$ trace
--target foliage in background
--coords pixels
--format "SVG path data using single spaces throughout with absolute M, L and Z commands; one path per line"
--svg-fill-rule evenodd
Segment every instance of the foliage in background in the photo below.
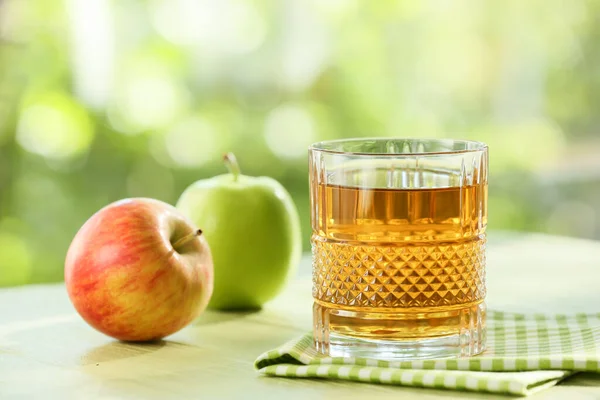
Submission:
M 114 200 L 134 196 L 152 197 L 172 203 L 192 181 L 225 172 L 220 160 L 223 151 L 235 151 L 245 174 L 272 176 L 282 182 L 292 194 L 302 215 L 305 249 L 310 241 L 306 147 L 312 142 L 343 137 L 392 136 L 469 138 L 487 142 L 491 147 L 490 229 L 533 230 L 587 237 L 599 237 L 600 196 L 597 130 L 599 124 L 600 68 L 598 2 L 530 1 L 526 2 L 293 0 L 277 2 L 244 0 L 67 0 L 5 0 L 0 7 L 0 33 L 3 39 L 0 60 L 0 285 L 61 280 L 65 252 L 75 232 L 92 213 Z

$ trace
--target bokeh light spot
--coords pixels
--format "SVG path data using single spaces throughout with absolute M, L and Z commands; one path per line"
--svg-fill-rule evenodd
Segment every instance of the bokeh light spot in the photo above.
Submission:
M 186 119 L 177 124 L 165 134 L 165 146 L 169 157 L 175 165 L 188 168 L 195 168 L 220 158 L 226 144 L 222 139 L 222 135 L 212 123 L 206 119 L 198 116 L 194 116 Z
M 300 158 L 306 156 L 308 147 L 317 139 L 316 123 L 310 113 L 305 108 L 289 104 L 279 106 L 270 112 L 267 118 L 264 132 L 267 145 L 274 154 L 281 158 Z
M 286 26 L 286 34 L 282 38 L 282 45 L 278 75 L 278 80 L 281 86 L 289 90 L 296 91 L 306 90 L 319 76 L 331 61 L 331 33 L 323 21 L 316 17 L 303 2 L 295 1 L 285 2 L 283 17 L 285 18 L 283 22 Z
M 86 111 L 77 103 L 66 95 L 55 93 L 33 101 L 24 107 L 21 113 L 17 128 L 16 139 L 21 146 L 28 151 L 53 160 L 63 160 L 75 157 L 87 152 L 94 137 L 94 132 L 91 121 Z
M 212 52 L 221 53 L 242 54 L 250 52 L 262 44 L 266 35 L 266 24 L 256 8 L 249 2 L 241 0 L 222 0 L 218 1 L 196 0 L 160 0 L 153 3 L 151 11 L 156 30 L 166 39 L 176 44 L 185 45 L 197 45 Z
M 70 25 L 70 39 L 71 47 L 69 51 L 71 58 L 74 90 L 79 98 L 91 107 L 100 110 L 104 108 L 111 94 L 113 84 L 115 49 L 115 40 L 116 30 L 114 24 L 114 18 L 112 6 L 110 0 L 70 0 L 66 2 Z
M 171 77 L 166 74 L 149 73 L 145 75 L 132 76 L 124 82 L 116 102 L 116 109 L 111 112 L 114 122 L 113 126 L 123 134 L 138 134 L 146 130 L 161 128 L 172 122 L 185 107 L 189 98 L 189 93 Z

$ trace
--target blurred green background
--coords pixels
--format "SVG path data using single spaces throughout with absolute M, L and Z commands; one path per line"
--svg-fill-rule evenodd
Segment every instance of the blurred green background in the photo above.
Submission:
M 600 238 L 600 113 L 600 1 L 503 1 L 211 0 L 0 0 L 0 286 L 62 280 L 63 261 L 72 237 L 89 216 L 112 201 L 131 196 L 147 196 L 174 203 L 183 189 L 193 181 L 225 172 L 220 159 L 224 151 L 235 151 L 245 174 L 273 176 L 292 193 L 302 217 L 304 245 L 308 250 L 309 233 L 307 147 L 313 141 L 347 137 L 392 136 L 469 138 L 487 142 L 491 148 L 490 229 L 524 230 L 591 238 Z

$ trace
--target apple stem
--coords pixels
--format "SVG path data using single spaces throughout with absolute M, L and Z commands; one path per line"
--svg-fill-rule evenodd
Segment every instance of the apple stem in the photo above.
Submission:
M 181 238 L 174 243 L 171 252 L 175 252 L 179 248 L 183 246 L 184 246 L 190 242 L 195 238 L 201 236 L 203 232 L 200 228 L 198 230 L 192 233 Z
M 241 172 L 239 166 L 239 165 L 235 156 L 233 153 L 229 152 L 230 153 L 226 153 L 223 157 L 225 164 L 229 171 L 233 176 L 233 181 L 236 182 Z

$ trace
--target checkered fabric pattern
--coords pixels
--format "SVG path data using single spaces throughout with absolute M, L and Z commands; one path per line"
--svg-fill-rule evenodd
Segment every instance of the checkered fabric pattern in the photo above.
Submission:
M 518 395 L 528 395 L 552 386 L 573 373 L 584 371 L 600 373 L 600 314 L 549 315 L 537 314 L 529 315 L 487 311 L 487 350 L 479 356 L 468 358 L 408 361 L 390 361 L 349 357 L 328 357 L 316 352 L 312 345 L 312 335 L 308 334 L 285 344 L 279 348 L 262 354 L 255 362 L 256 369 L 264 375 L 303 378 L 324 378 L 419 387 L 428 387 L 457 390 L 465 390 Z

